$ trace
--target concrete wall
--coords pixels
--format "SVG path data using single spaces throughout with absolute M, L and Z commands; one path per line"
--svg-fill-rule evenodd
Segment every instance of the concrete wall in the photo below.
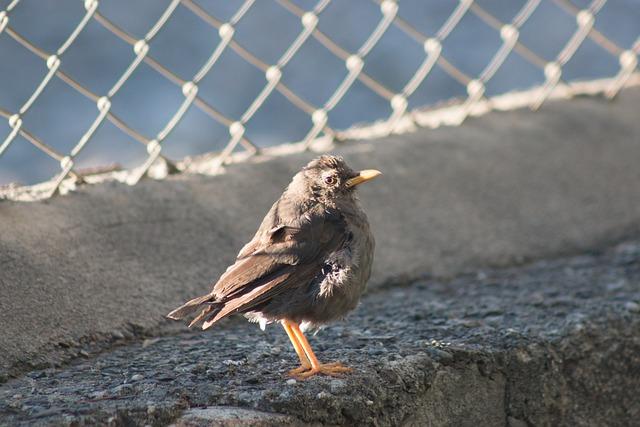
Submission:
M 520 111 L 494 113 L 467 121 L 460 127 L 420 131 L 399 137 L 341 145 L 333 151 L 344 156 L 355 167 L 380 168 L 385 177 L 361 188 L 361 199 L 369 215 L 378 243 L 372 286 L 380 286 L 427 273 L 440 276 L 491 265 L 506 265 L 531 259 L 596 247 L 640 233 L 640 89 L 629 89 L 612 103 L 594 97 L 547 103 L 540 112 Z M 79 343 L 100 342 L 107 344 L 115 337 L 147 331 L 163 322 L 163 314 L 186 299 L 205 291 L 231 261 L 294 173 L 314 155 L 307 153 L 230 167 L 227 174 L 215 177 L 180 175 L 159 182 L 147 181 L 133 187 L 112 183 L 85 187 L 70 195 L 33 203 L 1 202 L 0 209 L 0 373 L 13 373 L 76 355 Z

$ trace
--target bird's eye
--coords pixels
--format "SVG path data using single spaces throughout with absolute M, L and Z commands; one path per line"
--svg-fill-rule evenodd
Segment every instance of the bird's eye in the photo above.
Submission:
M 324 178 L 324 182 L 329 185 L 331 185 L 335 184 L 336 180 L 336 179 L 333 175 L 329 175 L 325 177 Z

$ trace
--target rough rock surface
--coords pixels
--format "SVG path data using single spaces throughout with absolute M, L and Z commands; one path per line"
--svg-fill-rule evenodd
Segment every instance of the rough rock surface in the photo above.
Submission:
M 640 234 L 640 119 L 640 88 L 624 90 L 613 103 L 594 97 L 549 102 L 534 114 L 529 109 L 494 113 L 467 120 L 462 126 L 427 130 L 371 141 L 342 144 L 334 149 L 356 167 L 382 169 L 385 177 L 361 188 L 361 198 L 378 242 L 370 289 L 400 278 L 413 279 L 426 272 L 449 277 L 467 269 L 511 265 L 522 261 L 575 253 Z M 182 174 L 160 182 L 148 180 L 133 187 L 114 183 L 85 187 L 73 194 L 37 203 L 0 202 L 0 380 L 29 370 L 77 357 L 82 349 L 106 348 L 129 337 L 150 333 L 163 322 L 163 314 L 192 296 L 205 292 L 233 259 L 294 173 L 315 154 L 305 153 L 231 166 L 227 175 L 207 177 Z
M 108 424 L 248 425 L 351 424 L 362 425 L 630 425 L 640 418 L 640 284 L 640 242 L 628 242 L 603 251 L 505 269 L 483 270 L 444 281 L 426 277 L 407 284 L 388 283 L 369 294 L 349 320 L 324 330 L 310 340 L 322 360 L 338 359 L 355 368 L 353 373 L 342 378 L 317 377 L 304 382 L 289 380 L 283 373 L 296 366 L 296 358 L 281 328 L 269 327 L 266 333 L 238 318 L 207 332 L 185 331 L 171 323 L 163 336 L 123 346 L 101 354 L 89 354 L 67 367 L 34 371 L 0 385 L 0 424 Z

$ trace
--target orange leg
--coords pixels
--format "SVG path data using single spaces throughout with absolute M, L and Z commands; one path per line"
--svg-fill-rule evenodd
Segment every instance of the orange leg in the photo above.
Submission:
M 320 363 L 316 357 L 308 341 L 301 330 L 298 324 L 286 320 L 282 322 L 288 334 L 290 333 L 287 327 L 291 330 L 290 338 L 301 360 L 302 364 L 300 368 L 290 371 L 289 374 L 298 379 L 305 379 L 315 375 L 320 374 L 336 376 L 352 370 L 338 362 L 326 364 Z M 299 347 L 303 351 L 308 363 L 306 366 L 299 351 Z
M 289 338 L 299 358 L 301 363 L 301 367 L 289 371 L 289 374 L 293 376 L 311 369 L 311 364 L 308 359 L 301 344 L 299 342 L 295 334 L 292 326 L 294 323 L 284 319 L 281 323 Z

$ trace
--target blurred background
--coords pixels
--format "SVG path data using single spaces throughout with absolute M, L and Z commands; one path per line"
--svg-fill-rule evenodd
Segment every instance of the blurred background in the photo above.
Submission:
M 74 154 L 74 170 L 117 163 L 126 169 L 143 164 L 148 155 L 146 144 L 167 126 L 186 99 L 180 86 L 198 76 L 198 102 L 192 103 L 162 143 L 162 156 L 172 160 L 223 149 L 230 142 L 229 125 L 242 117 L 266 86 L 265 69 L 278 62 L 304 31 L 300 14 L 317 8 L 317 32 L 306 36 L 281 70 L 278 90 L 273 90 L 244 123 L 246 140 L 258 147 L 303 140 L 313 126 L 312 112 L 325 106 L 329 129 L 345 129 L 355 124 L 388 118 L 392 113 L 390 97 L 405 90 L 408 110 L 455 98 L 467 98 L 467 82 L 479 77 L 508 38 L 501 38 L 501 25 L 511 23 L 519 27 L 519 48 L 509 53 L 493 74 L 484 79 L 486 97 L 545 83 L 544 63 L 568 59 L 562 68 L 562 80 L 571 81 L 614 76 L 620 71 L 619 54 L 625 50 L 639 50 L 640 4 L 637 0 L 593 1 L 568 1 L 480 0 L 474 1 L 408 0 L 380 3 L 369 0 L 303 1 L 277 1 L 201 0 L 174 2 L 167 0 L 112 0 L 99 2 L 74 0 L 0 0 L 0 11 L 7 10 L 0 23 L 0 123 L 0 185 L 15 182 L 31 184 L 47 180 L 61 171 L 59 157 Z M 21 129 L 48 146 L 55 156 L 37 147 L 20 133 L 9 141 L 12 130 L 8 118 L 23 108 L 49 71 L 44 58 L 56 52 L 85 18 L 87 22 L 61 55 L 58 76 L 53 76 L 21 116 Z M 364 48 L 362 72 L 335 105 L 327 106 L 327 102 L 349 74 L 344 59 L 359 50 L 377 28 L 383 32 L 375 44 Z M 579 10 L 592 8 L 595 28 L 606 39 L 587 37 L 570 58 L 562 58 L 563 50 L 576 32 L 580 19 Z M 104 120 L 79 150 L 72 151 L 99 115 L 95 99 L 111 92 L 109 112 L 126 126 L 125 132 L 111 120 Z M 423 80 L 414 78 L 427 57 L 423 43 L 429 37 L 441 43 L 441 54 L 429 53 L 442 60 L 433 66 Z M 145 59 L 115 88 L 136 57 L 132 44 L 147 35 L 149 49 Z M 224 22 L 233 22 L 232 42 L 225 37 Z M 59 77 L 61 72 L 72 79 L 81 90 Z M 163 18 L 167 18 L 149 38 L 149 30 Z M 203 66 L 216 54 L 214 65 L 203 72 Z M 313 16 L 307 16 L 306 24 L 313 28 Z M 97 7 L 92 14 L 84 8 Z

